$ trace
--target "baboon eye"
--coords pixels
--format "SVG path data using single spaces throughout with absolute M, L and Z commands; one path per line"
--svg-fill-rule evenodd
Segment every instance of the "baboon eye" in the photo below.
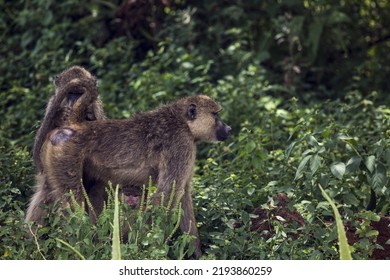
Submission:
M 212 113 L 214 120 L 215 118 L 215 122 L 218 126 L 219 121 L 220 123 L 220 118 L 218 114 L 218 112 L 214 112 Z

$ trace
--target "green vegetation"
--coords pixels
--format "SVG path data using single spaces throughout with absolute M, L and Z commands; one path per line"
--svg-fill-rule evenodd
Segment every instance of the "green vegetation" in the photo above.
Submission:
M 317 186 L 321 185 L 337 206 L 342 220 L 355 228 L 359 240 L 349 247 L 353 259 L 369 259 L 375 249 L 378 232 L 369 223 L 389 214 L 390 204 L 389 172 L 390 168 L 390 118 L 388 77 L 390 72 L 390 4 L 387 0 L 311 1 L 237 1 L 193 1 L 189 0 L 155 1 L 153 6 L 138 4 L 126 6 L 124 1 L 55 1 L 51 0 L 9 1 L 0 0 L 0 106 L 2 115 L 0 129 L 0 259 L 112 259 L 114 254 L 123 259 L 181 259 L 192 258 L 191 237 L 176 231 L 181 209 L 168 213 L 164 206 L 135 210 L 122 203 L 115 202 L 115 192 L 111 189 L 111 198 L 96 224 L 92 224 L 80 205 L 64 217 L 52 212 L 44 226 L 38 229 L 24 225 L 25 209 L 33 191 L 35 173 L 31 152 L 34 136 L 42 118 L 47 101 L 53 91 L 53 76 L 71 65 L 82 65 L 99 78 L 99 89 L 107 116 L 111 118 L 124 118 L 183 96 L 202 92 L 218 100 L 224 108 L 220 115 L 233 128 L 232 136 L 226 143 L 200 146 L 193 184 L 193 200 L 205 259 L 339 259 L 338 235 L 332 208 Z M 283 217 L 269 220 L 274 230 L 271 236 L 250 231 L 255 207 L 266 209 L 275 207 L 274 195 L 282 192 L 288 195 L 288 209 L 296 209 L 303 217 L 306 226 L 283 222 Z M 129 242 L 118 242 L 113 236 L 117 221 L 122 232 L 129 226 Z M 376 205 L 367 211 L 372 195 L 376 194 Z M 119 211 L 114 221 L 115 205 Z

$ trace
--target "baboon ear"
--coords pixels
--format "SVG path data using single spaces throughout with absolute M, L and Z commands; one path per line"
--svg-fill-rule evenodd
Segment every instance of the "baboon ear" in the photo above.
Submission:
M 54 78 L 54 84 L 55 86 L 59 86 L 59 75 L 55 75 Z
M 188 112 L 187 113 L 189 118 L 191 119 L 195 119 L 197 115 L 197 109 L 195 104 L 190 104 L 188 108 Z

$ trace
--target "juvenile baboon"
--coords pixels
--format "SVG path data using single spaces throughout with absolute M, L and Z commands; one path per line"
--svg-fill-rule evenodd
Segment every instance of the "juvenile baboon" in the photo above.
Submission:
M 37 132 L 33 149 L 33 159 L 39 171 L 42 171 L 41 155 L 40 155 L 42 146 L 49 132 L 66 124 L 69 123 L 69 116 L 72 115 L 72 122 L 80 122 L 84 121 L 101 120 L 105 118 L 102 103 L 99 98 L 96 83 L 96 78 L 89 72 L 83 68 L 78 66 L 74 66 L 64 71 L 55 78 L 55 93 L 50 99 L 47 106 L 44 118 Z M 82 96 L 84 100 L 79 108 L 77 112 L 70 113 L 74 104 Z
M 97 92 L 96 79 L 88 71 L 77 65 L 66 70 L 55 78 L 55 95 L 49 101 L 44 118 L 36 136 L 33 151 L 33 157 L 38 173 L 36 177 L 37 182 L 35 187 L 36 191 L 30 202 L 26 215 L 26 221 L 33 221 L 41 223 L 45 212 L 42 206 L 51 204 L 54 200 L 53 194 L 51 193 L 51 189 L 48 185 L 45 171 L 42 164 L 42 147 L 47 140 L 49 133 L 55 129 L 71 123 L 80 123 L 85 121 L 102 120 L 105 118 L 101 102 Z M 58 142 L 67 137 L 65 130 L 63 135 L 59 135 L 53 140 Z M 73 107 L 76 102 L 78 102 L 78 106 Z
M 188 232 L 196 237 L 195 246 L 195 254 L 198 258 L 201 254 L 200 242 L 194 214 L 191 192 L 191 184 L 196 154 L 196 144 L 201 141 L 210 142 L 218 142 L 228 139 L 230 127 L 222 122 L 217 114 L 221 109 L 220 105 L 207 96 L 199 95 L 181 99 L 171 104 L 162 106 L 152 111 L 138 114 L 127 120 L 108 120 L 84 123 L 79 123 L 56 129 L 50 135 L 50 141 L 45 142 L 43 163 L 53 195 L 65 208 L 69 201 L 69 197 L 65 193 L 72 191 L 78 203 L 82 204 L 83 200 L 81 178 L 87 178 L 104 182 L 111 181 L 114 185 L 119 184 L 123 186 L 139 186 L 148 185 L 149 179 L 157 186 L 157 190 L 153 197 L 153 203 L 158 204 L 163 200 L 166 206 L 173 187 L 175 192 L 173 205 L 181 204 L 184 212 L 181 220 L 180 227 L 183 232 Z M 65 141 L 56 141 L 57 136 Z

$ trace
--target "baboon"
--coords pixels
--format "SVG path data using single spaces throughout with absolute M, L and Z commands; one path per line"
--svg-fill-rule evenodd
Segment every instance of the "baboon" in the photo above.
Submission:
M 35 187 L 36 191 L 30 202 L 26 216 L 26 221 L 34 221 L 41 224 L 45 211 L 41 206 L 51 204 L 54 200 L 51 189 L 48 185 L 45 171 L 42 164 L 42 147 L 47 139 L 49 133 L 55 129 L 71 123 L 78 123 L 86 121 L 101 120 L 105 118 L 102 105 L 97 91 L 96 80 L 88 71 L 81 67 L 77 66 L 73 66 L 63 72 L 55 78 L 55 86 L 56 88 L 54 96 L 49 100 L 44 118 L 36 136 L 33 151 L 33 159 L 38 171 L 36 178 L 37 183 Z M 57 135 L 56 142 L 61 141 L 61 138 L 66 138 L 66 130 L 63 135 Z M 72 108 L 78 100 L 79 106 Z
M 33 149 L 33 159 L 39 171 L 42 171 L 41 155 L 40 155 L 42 146 L 49 132 L 70 122 L 69 117 L 75 102 L 82 96 L 84 100 L 78 110 L 79 111 L 71 113 L 72 119 L 72 123 L 76 121 L 80 122 L 84 121 L 101 120 L 105 118 L 102 103 L 98 95 L 96 83 L 96 78 L 89 72 L 83 68 L 78 66 L 73 66 L 55 77 L 55 93 L 49 100 L 45 115 L 40 127 L 37 132 Z
M 130 195 L 125 195 L 124 198 L 124 202 L 128 204 L 130 207 L 135 208 L 139 208 L 141 201 L 140 202 L 140 198 L 139 194 L 138 196 L 132 194 Z
M 200 242 L 196 224 L 191 194 L 191 183 L 196 155 L 196 144 L 201 141 L 208 142 L 217 142 L 226 140 L 229 135 L 230 127 L 221 121 L 218 114 L 222 107 L 205 94 L 184 98 L 172 103 L 144 113 L 139 113 L 129 119 L 123 120 L 109 120 L 78 123 L 56 129 L 49 135 L 49 141 L 45 142 L 42 161 L 47 174 L 48 183 L 55 198 L 60 201 L 61 207 L 66 207 L 70 201 L 65 193 L 72 191 L 77 202 L 81 204 L 83 199 L 81 179 L 86 178 L 103 182 L 111 181 L 114 185 L 119 184 L 123 186 L 139 186 L 148 185 L 149 179 L 157 186 L 157 190 L 153 197 L 153 203 L 158 204 L 162 202 L 167 205 L 171 192 L 175 191 L 173 205 L 177 205 L 181 202 L 183 213 L 180 224 L 181 230 L 195 236 L 195 254 L 198 258 L 201 254 Z

